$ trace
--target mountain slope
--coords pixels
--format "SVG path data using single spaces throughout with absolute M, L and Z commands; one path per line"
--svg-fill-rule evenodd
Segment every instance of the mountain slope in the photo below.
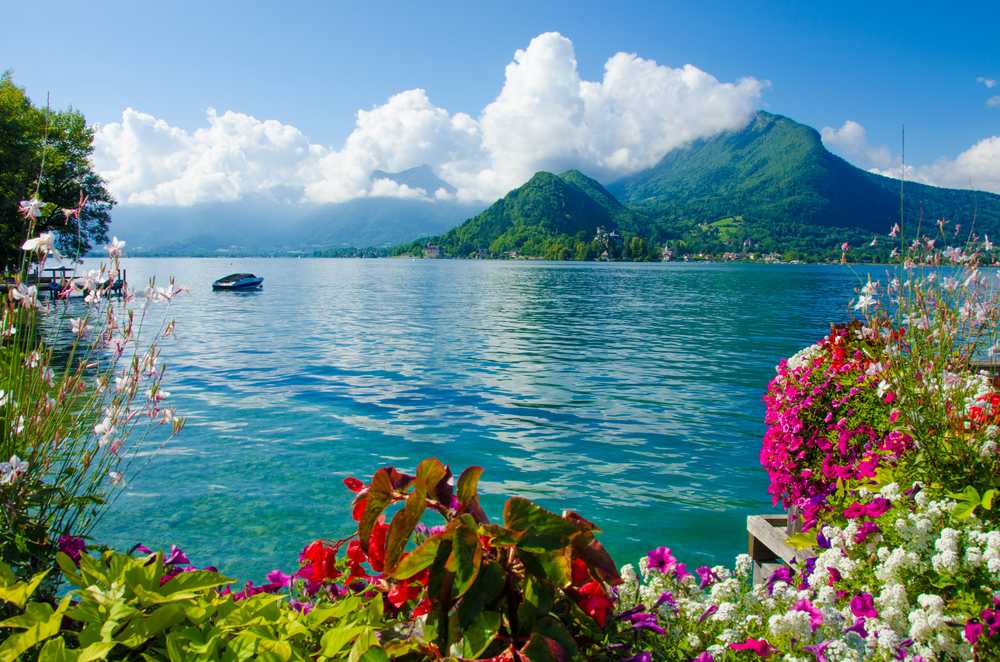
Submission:
M 492 205 L 485 211 L 434 240 L 451 256 L 465 256 L 473 252 L 484 251 L 498 253 L 509 251 L 518 251 L 533 255 L 544 254 L 543 244 L 560 236 L 575 237 L 579 235 L 589 241 L 600 225 L 609 231 L 618 227 L 615 218 L 608 210 L 622 207 L 608 194 L 602 205 L 572 182 L 547 172 L 539 172 L 523 185 Z M 584 178 L 577 173 L 569 179 Z
M 818 131 L 782 116 L 761 112 L 747 127 L 670 151 L 655 167 L 609 186 L 608 190 L 632 209 L 652 216 L 659 239 L 678 239 L 696 225 L 742 215 L 744 235 L 759 241 L 770 238 L 775 245 L 799 244 L 803 246 L 829 247 L 847 238 L 885 234 L 900 218 L 899 181 L 866 172 L 825 150 Z M 911 184 L 906 184 L 904 204 L 908 222 L 918 220 L 922 203 L 924 219 L 946 217 L 969 226 L 975 204 L 978 198 L 977 227 L 985 231 L 1000 227 L 1000 196 Z

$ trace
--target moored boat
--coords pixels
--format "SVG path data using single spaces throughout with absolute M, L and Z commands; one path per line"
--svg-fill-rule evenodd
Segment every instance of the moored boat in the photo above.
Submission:
M 254 274 L 240 273 L 235 273 L 219 279 L 213 283 L 213 290 L 246 290 L 257 289 L 262 286 L 263 278 L 255 276 Z

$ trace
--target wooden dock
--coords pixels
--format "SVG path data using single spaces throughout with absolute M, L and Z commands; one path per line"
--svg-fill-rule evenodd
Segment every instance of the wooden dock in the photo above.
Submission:
M 801 523 L 796 516 L 789 527 L 789 514 L 753 515 L 747 517 L 747 529 L 749 537 L 749 554 L 753 562 L 753 581 L 755 585 L 766 582 L 772 573 L 782 567 L 790 567 L 794 564 L 801 563 L 818 555 L 813 548 L 797 550 L 787 544 L 788 537 L 798 532 Z

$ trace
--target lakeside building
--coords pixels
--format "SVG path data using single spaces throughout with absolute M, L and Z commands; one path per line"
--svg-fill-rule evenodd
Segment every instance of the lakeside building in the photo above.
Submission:
M 434 245 L 429 242 L 426 245 L 424 252 L 424 258 L 431 259 L 440 259 L 444 258 L 444 253 L 442 250 L 440 245 Z

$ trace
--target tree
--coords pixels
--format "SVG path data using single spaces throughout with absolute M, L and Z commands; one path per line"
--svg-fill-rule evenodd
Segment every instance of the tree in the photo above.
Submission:
M 105 182 L 94 170 L 89 158 L 93 151 L 94 127 L 88 127 L 83 115 L 71 107 L 63 112 L 35 107 L 22 88 L 15 85 L 9 70 L 0 75 L 0 266 L 5 270 L 18 267 L 21 255 L 21 246 L 30 233 L 52 232 L 56 234 L 56 247 L 65 255 L 76 257 L 84 255 L 97 243 L 106 242 L 111 210 L 116 201 L 105 188 Z M 42 201 L 41 214 L 29 228 L 30 221 L 20 213 L 20 202 L 35 197 Z M 65 210 L 80 209 L 78 214 L 68 214 Z

